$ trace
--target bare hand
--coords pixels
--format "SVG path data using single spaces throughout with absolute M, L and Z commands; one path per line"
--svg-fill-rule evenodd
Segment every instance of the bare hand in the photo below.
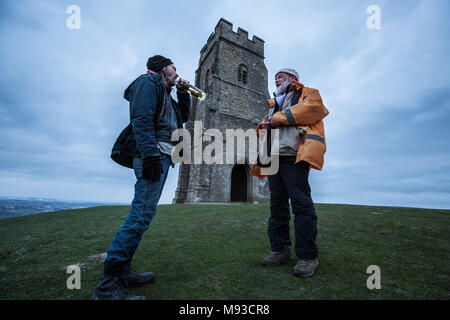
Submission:
M 261 129 L 270 129 L 272 125 L 272 123 L 271 118 L 270 120 L 261 122 Z
M 181 89 L 183 89 L 183 85 L 184 85 L 188 83 L 187 81 L 181 78 L 180 77 L 176 85 L 177 89 L 183 90 Z

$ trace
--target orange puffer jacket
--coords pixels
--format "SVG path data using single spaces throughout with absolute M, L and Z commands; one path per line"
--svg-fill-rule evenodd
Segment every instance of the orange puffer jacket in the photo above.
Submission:
M 311 168 L 322 170 L 324 162 L 324 155 L 326 151 L 326 144 L 323 119 L 330 113 L 323 103 L 319 91 L 316 89 L 306 87 L 297 82 L 293 98 L 298 97 L 298 103 L 284 110 L 274 113 L 272 119 L 272 123 L 274 127 L 283 126 L 295 126 L 307 128 L 304 142 L 300 144 L 297 154 L 296 162 L 305 161 L 309 163 Z M 251 171 L 251 175 L 261 178 L 267 177 L 258 165 L 254 165 Z M 274 105 L 274 98 L 267 100 L 268 105 L 272 108 Z M 260 125 L 258 125 L 257 134 L 259 134 L 259 129 Z

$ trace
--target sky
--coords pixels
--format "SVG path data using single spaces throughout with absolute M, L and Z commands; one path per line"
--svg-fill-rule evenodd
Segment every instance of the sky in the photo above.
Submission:
M 172 58 L 180 76 L 193 82 L 201 50 L 221 17 L 231 22 L 235 32 L 239 27 L 265 40 L 265 61 L 269 78 L 269 92 L 274 92 L 274 73 L 281 67 L 295 67 L 306 86 L 318 89 L 330 114 L 324 119 L 327 144 L 323 171 L 312 170 L 310 176 L 313 201 L 320 203 L 337 203 L 450 209 L 450 41 L 449 0 L 432 0 L 250 1 L 167 1 L 129 0 L 125 1 L 1 0 L 0 8 L 0 196 L 39 197 L 68 200 L 120 203 L 131 203 L 135 178 L 133 172 L 114 163 L 109 156 L 114 140 L 129 121 L 128 103 L 123 98 L 123 91 L 136 77 L 146 71 L 145 65 L 149 56 L 160 54 Z M 171 203 L 176 191 L 179 164 L 169 174 L 160 204 Z M 66 10 L 71 4 L 80 8 L 80 29 L 68 29 L 67 21 L 73 13 Z M 373 5 L 379 7 L 379 29 L 372 29 L 374 13 L 367 8 Z

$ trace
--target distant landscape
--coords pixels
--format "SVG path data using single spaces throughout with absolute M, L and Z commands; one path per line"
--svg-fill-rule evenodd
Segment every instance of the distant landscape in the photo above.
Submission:
M 108 203 L 80 202 L 81 201 L 66 201 L 53 199 L 37 198 L 4 197 L 0 197 L 0 219 L 15 217 L 48 212 L 72 209 L 77 209 L 101 206 L 107 205 L 110 206 L 114 204 Z

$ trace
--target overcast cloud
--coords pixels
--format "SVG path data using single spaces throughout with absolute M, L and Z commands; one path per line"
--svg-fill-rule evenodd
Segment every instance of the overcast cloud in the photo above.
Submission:
M 221 17 L 233 23 L 234 30 L 240 27 L 265 40 L 265 61 L 269 75 L 269 93 L 274 91 L 273 77 L 278 67 L 287 66 L 296 68 L 304 84 L 319 89 L 330 114 L 325 120 L 327 150 L 323 172 L 311 171 L 312 198 L 317 202 L 450 208 L 450 85 L 449 2 L 445 0 L 403 0 L 283 1 L 76 1 L 3 1 L 0 5 L 0 195 L 56 198 L 58 199 L 129 203 L 133 195 L 134 176 L 132 171 L 118 166 L 109 157 L 113 142 L 129 119 L 128 104 L 122 97 L 123 91 L 131 81 L 144 72 L 147 58 L 155 54 L 167 55 L 174 61 L 181 76 L 193 81 L 201 49 Z M 67 7 L 73 4 L 81 8 L 81 30 L 70 30 L 66 27 Z M 179 171 L 177 166 L 170 173 L 160 203 L 172 203 Z M 368 5 L 378 5 L 381 10 L 381 30 L 369 30 L 366 26 Z

